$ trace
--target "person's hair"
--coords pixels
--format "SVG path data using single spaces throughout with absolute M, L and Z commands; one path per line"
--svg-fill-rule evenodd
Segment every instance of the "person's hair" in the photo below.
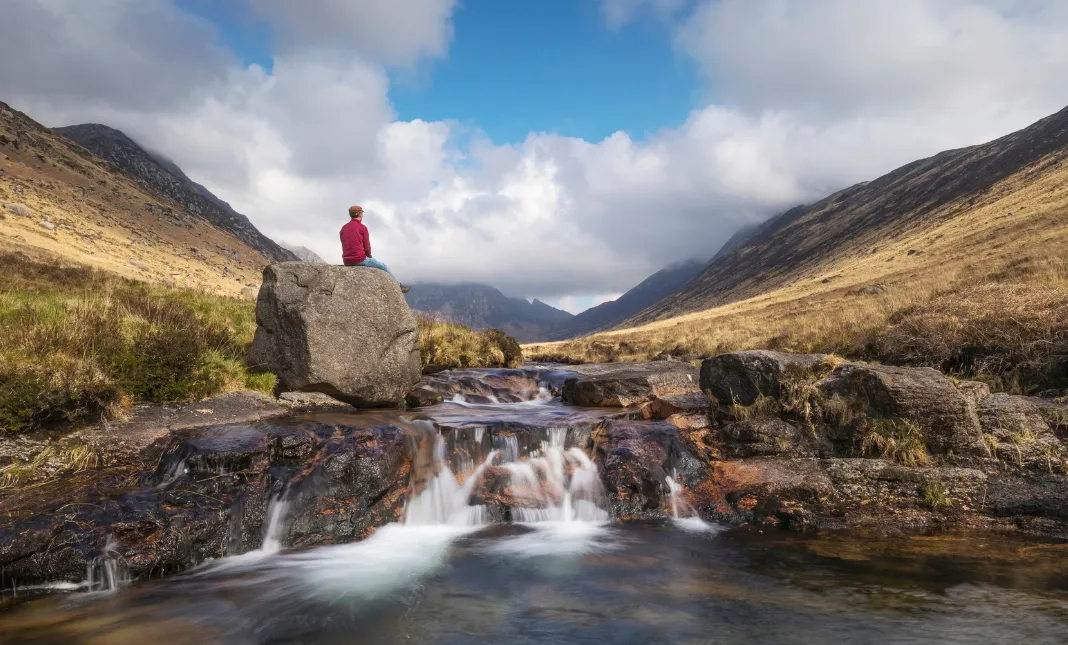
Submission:
M 355 218 L 359 217 L 363 215 L 363 208 L 357 205 L 349 207 L 349 211 L 350 218 Z

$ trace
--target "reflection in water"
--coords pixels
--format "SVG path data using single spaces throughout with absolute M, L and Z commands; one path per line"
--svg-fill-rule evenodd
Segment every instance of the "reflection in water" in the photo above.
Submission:
M 54 597 L 23 603 L 0 613 L 0 627 L 11 642 L 80 642 L 137 643 L 149 633 L 154 643 L 429 643 L 740 643 L 759 642 L 926 643 L 1062 642 L 1068 626 L 1068 559 L 1063 545 L 983 538 L 991 560 L 969 552 L 975 538 L 941 538 L 942 547 L 934 550 L 930 541 L 867 539 L 838 536 L 828 541 L 833 550 L 848 546 L 848 558 L 823 554 L 814 545 L 827 538 L 731 531 L 714 535 L 686 533 L 670 525 L 547 523 L 541 526 L 390 525 L 363 542 L 260 558 L 240 568 L 206 567 L 196 574 L 137 584 L 116 594 Z

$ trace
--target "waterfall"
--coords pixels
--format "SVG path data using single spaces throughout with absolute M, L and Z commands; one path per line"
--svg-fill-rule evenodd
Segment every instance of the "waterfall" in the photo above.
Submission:
M 692 508 L 679 496 L 683 488 L 677 481 L 677 472 L 673 470 L 673 476 L 666 476 L 665 481 L 669 491 L 670 506 L 673 523 L 680 528 L 693 532 L 707 532 L 715 530 L 714 526 L 701 519 Z M 685 512 L 685 517 L 680 517 L 680 507 Z
M 260 551 L 266 554 L 278 553 L 281 549 L 285 528 L 284 522 L 288 511 L 290 502 L 283 498 L 285 490 L 269 502 L 267 525 Z
M 496 450 L 491 451 L 484 461 L 460 485 L 444 457 L 444 440 L 438 435 L 435 447 L 437 466 L 441 469 L 426 485 L 423 491 L 408 501 L 404 524 L 408 526 L 423 525 L 448 524 L 463 526 L 479 526 L 485 523 L 485 509 L 482 505 L 469 506 L 470 497 L 484 470 L 498 454 Z
M 554 522 L 608 522 L 609 514 L 603 508 L 605 496 L 596 466 L 583 451 L 575 447 L 565 450 L 567 428 L 549 428 L 549 441 L 542 442 L 540 451 L 534 451 L 525 459 L 503 464 L 511 476 L 511 487 L 514 495 L 524 501 L 537 503 L 536 507 L 517 506 L 511 509 L 513 519 L 521 523 Z
M 131 579 L 127 565 L 118 552 L 118 545 L 109 534 L 102 555 L 87 563 L 85 588 L 90 592 L 113 592 L 129 584 Z

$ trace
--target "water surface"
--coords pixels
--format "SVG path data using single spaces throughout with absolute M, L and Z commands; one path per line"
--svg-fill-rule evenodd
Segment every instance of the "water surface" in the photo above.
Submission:
M 9 602 L 0 615 L 0 633 L 11 643 L 368 643 L 485 644 L 568 643 L 628 644 L 781 643 L 1065 643 L 1068 632 L 1068 545 L 994 536 L 948 536 L 886 539 L 844 535 L 814 536 L 752 530 L 687 530 L 672 524 L 547 522 L 529 526 L 389 525 L 364 542 L 291 553 L 230 558 L 169 579 L 141 582 L 115 592 L 65 595 Z

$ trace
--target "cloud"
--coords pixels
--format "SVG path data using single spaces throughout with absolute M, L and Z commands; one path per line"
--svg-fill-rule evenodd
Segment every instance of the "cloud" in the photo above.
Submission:
M 0 23 L 0 87 L 6 95 L 31 96 L 38 102 L 55 106 L 72 105 L 89 108 L 119 104 L 137 110 L 179 109 L 198 102 L 205 88 L 223 83 L 233 56 L 214 46 L 216 32 L 209 23 L 175 11 L 168 3 L 136 0 L 99 0 L 92 2 L 61 0 L 5 0 Z
M 143 144 L 161 151 L 275 238 L 310 248 L 329 261 L 338 259 L 337 233 L 350 203 L 364 204 L 376 254 L 403 278 L 412 281 L 475 281 L 489 283 L 512 295 L 539 298 L 571 307 L 626 290 L 673 260 L 711 256 L 740 223 L 757 220 L 944 149 L 977 143 L 1027 125 L 1068 103 L 1066 4 L 1055 2 L 916 0 L 854 2 L 843 0 L 707 0 L 691 3 L 652 0 L 685 53 L 697 59 L 717 94 L 681 124 L 638 140 L 621 131 L 597 142 L 536 132 L 517 142 L 492 142 L 476 129 L 451 122 L 398 121 L 389 103 L 389 67 L 445 54 L 454 2 L 300 4 L 253 0 L 256 10 L 287 33 L 270 70 L 242 66 L 216 47 L 213 28 L 164 1 L 101 0 L 91 13 L 79 2 L 13 0 L 0 27 L 0 84 L 10 102 L 50 125 L 99 120 L 124 130 Z M 651 8 L 635 0 L 605 0 L 605 19 L 620 24 Z M 40 30 L 68 36 L 57 40 L 32 36 Z
M 724 100 L 744 110 L 786 109 L 806 112 L 809 118 L 828 120 L 855 114 L 920 114 L 992 102 L 1008 109 L 1037 102 L 1048 108 L 1050 99 L 1064 103 L 1068 79 L 1062 72 L 1068 64 L 1068 46 L 1063 36 L 1068 26 L 1068 4 L 1054 0 L 867 0 L 726 0 L 702 3 L 678 31 L 679 44 L 698 61 Z
M 283 45 L 290 50 L 302 50 L 338 46 L 370 59 L 395 65 L 412 66 L 421 59 L 441 57 L 445 54 L 452 36 L 451 15 L 457 4 L 456 0 L 290 0 L 246 0 L 251 7 L 272 22 L 280 34 Z

